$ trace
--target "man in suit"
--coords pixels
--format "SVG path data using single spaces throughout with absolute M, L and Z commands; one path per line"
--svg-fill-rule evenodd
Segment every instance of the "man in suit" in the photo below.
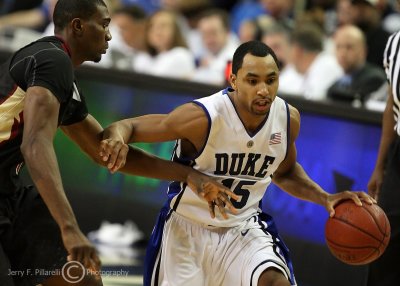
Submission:
M 359 102 L 363 103 L 367 100 L 371 93 L 379 89 L 387 81 L 384 73 L 379 67 L 367 62 L 367 49 L 365 37 L 363 33 L 358 27 L 351 25 L 346 25 L 339 28 L 334 35 L 335 48 L 337 60 L 343 69 L 345 74 L 334 83 L 328 90 L 328 97 L 332 98 L 332 99 L 358 103 Z

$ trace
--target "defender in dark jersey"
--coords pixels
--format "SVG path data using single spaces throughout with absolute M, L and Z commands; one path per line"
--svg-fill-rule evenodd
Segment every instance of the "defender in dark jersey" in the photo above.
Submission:
M 216 193 L 228 191 L 204 175 L 184 166 L 154 157 L 120 142 L 109 160 L 103 162 L 98 152 L 103 130 L 99 123 L 89 114 L 85 101 L 76 84 L 73 69 L 85 61 L 98 62 L 106 51 L 111 37 L 109 30 L 110 17 L 105 3 L 101 0 L 59 0 L 54 10 L 55 36 L 43 38 L 26 46 L 15 53 L 0 69 L 0 286 L 41 284 L 45 285 L 102 285 L 100 278 L 74 264 L 63 277 L 61 270 L 68 260 L 77 261 L 87 269 L 99 269 L 100 262 L 95 250 L 80 230 L 70 205 L 65 195 L 53 146 L 53 139 L 58 126 L 96 162 L 106 166 L 113 172 L 119 169 L 127 173 L 161 179 L 187 181 L 201 192 L 206 185 Z M 19 175 L 22 165 L 26 165 L 35 187 L 27 185 Z M 81 282 L 64 280 L 66 274 L 75 277 L 82 277 Z

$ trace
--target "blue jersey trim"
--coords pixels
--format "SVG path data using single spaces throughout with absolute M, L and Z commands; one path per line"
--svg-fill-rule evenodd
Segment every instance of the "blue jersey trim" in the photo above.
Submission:
M 201 155 L 205 148 L 208 142 L 210 134 L 211 126 L 212 124 L 211 117 L 206 107 L 201 103 L 197 101 L 193 101 L 193 103 L 201 107 L 204 111 L 206 115 L 208 120 L 208 124 L 207 135 L 203 145 L 201 149 L 201 150 L 198 151 L 196 155 L 193 159 L 195 159 L 199 157 Z
M 269 262 L 273 262 L 271 263 L 278 265 L 284 269 L 284 265 L 276 262 L 277 261 L 275 261 L 268 259 L 270 260 L 265 260 L 258 265 L 257 266 L 253 271 L 251 275 L 250 282 L 250 286 L 253 286 L 253 282 L 252 284 L 254 274 L 259 267 Z M 286 274 L 288 274 L 287 272 Z
M 285 100 L 285 103 L 287 111 L 287 147 L 285 156 L 285 160 L 287 158 L 290 146 L 290 111 L 288 103 Z
M 286 245 L 283 240 L 280 236 L 278 232 L 278 230 L 272 216 L 271 216 L 266 213 L 262 212 L 257 215 L 258 222 L 264 232 L 270 234 L 273 238 L 275 245 L 278 246 L 282 253 L 281 254 L 284 258 L 285 259 L 285 263 L 289 269 L 290 273 L 288 273 L 290 283 L 293 285 L 295 284 L 295 278 L 292 263 L 290 256 L 288 247 Z M 265 263 L 266 262 L 262 262 L 259 266 Z M 264 223 L 266 223 L 267 227 L 266 228 Z M 277 256 L 280 257 L 280 255 Z
M 143 278 L 144 286 L 150 286 L 153 273 L 156 267 L 155 280 L 155 284 L 159 283 L 158 282 L 159 266 L 159 261 L 156 266 L 157 257 L 160 252 L 162 253 L 161 245 L 164 227 L 166 221 L 169 216 L 169 212 L 171 211 L 169 207 L 169 199 L 161 210 L 158 216 L 157 221 L 154 228 L 147 246 L 144 267 L 144 273 Z M 161 255 L 160 258 L 161 261 Z

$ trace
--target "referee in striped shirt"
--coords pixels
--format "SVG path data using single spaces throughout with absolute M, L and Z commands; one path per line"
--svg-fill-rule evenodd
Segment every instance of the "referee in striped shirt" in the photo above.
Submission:
M 369 265 L 367 286 L 389 286 L 400 285 L 400 265 L 399 261 L 400 257 L 400 30 L 389 37 L 383 57 L 383 62 L 389 85 L 389 95 L 384 113 L 383 112 L 382 132 L 378 156 L 374 170 L 368 184 L 368 190 L 370 195 L 375 198 L 386 213 L 389 219 L 391 226 L 391 237 L 390 242 L 384 254 L 377 260 Z

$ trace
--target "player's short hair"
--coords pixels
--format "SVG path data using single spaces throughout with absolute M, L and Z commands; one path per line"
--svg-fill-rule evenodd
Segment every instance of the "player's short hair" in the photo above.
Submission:
M 246 54 L 250 54 L 254 56 L 261 57 L 265 57 L 269 55 L 271 55 L 273 58 L 278 68 L 280 68 L 280 64 L 273 50 L 268 46 L 262 42 L 258 41 L 249 41 L 240 45 L 236 50 L 233 57 L 232 64 L 232 73 L 236 75 L 238 71 L 242 66 L 243 62 L 243 60 Z
M 67 24 L 71 22 L 75 18 L 88 19 L 94 14 L 95 14 L 99 5 L 107 7 L 103 0 L 58 0 L 55 7 L 53 14 L 53 20 L 55 27 L 55 31 L 64 29 Z

